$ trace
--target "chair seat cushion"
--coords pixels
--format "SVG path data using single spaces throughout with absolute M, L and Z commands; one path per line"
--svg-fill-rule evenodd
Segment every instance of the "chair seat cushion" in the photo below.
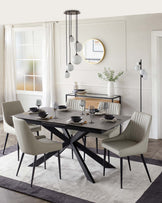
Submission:
M 136 154 L 138 154 L 138 152 L 133 147 L 138 143 L 135 141 L 130 140 L 126 140 L 110 141 L 106 140 L 104 141 L 103 139 L 102 143 L 102 147 L 103 147 L 112 152 L 121 157 L 124 157 Z
M 40 125 L 30 124 L 29 123 L 29 127 L 32 132 L 36 132 L 41 130 L 41 126 Z
M 62 143 L 54 141 L 51 140 L 46 138 L 43 138 L 38 140 L 40 141 L 38 142 L 42 143 L 42 144 L 41 148 L 37 149 L 38 153 L 38 154 L 51 152 L 61 150 L 62 148 Z
M 38 141 L 39 139 L 46 138 L 46 136 L 45 135 L 41 135 L 39 136 L 35 136 L 35 137 Z

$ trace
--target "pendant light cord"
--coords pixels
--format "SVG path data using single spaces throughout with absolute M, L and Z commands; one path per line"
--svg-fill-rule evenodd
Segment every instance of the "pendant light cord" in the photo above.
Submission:
M 76 12 L 76 55 L 77 53 L 77 49 L 78 35 L 78 14 Z
M 67 14 L 66 16 L 66 65 L 67 67 L 67 59 L 68 55 L 67 57 L 67 50 L 68 52 L 67 47 L 68 46 L 67 39 Z M 66 68 L 66 69 L 67 69 L 68 68 Z
M 72 18 L 70 17 L 72 17 L 69 13 L 69 63 L 71 63 L 71 50 L 70 39 L 71 25 Z

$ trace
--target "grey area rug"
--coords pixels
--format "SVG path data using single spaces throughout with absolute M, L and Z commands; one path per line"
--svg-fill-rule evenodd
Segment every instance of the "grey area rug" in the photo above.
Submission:
M 32 189 L 29 184 L 9 178 L 1 176 L 0 177 L 0 187 L 7 188 L 7 189 L 26 194 L 35 197 L 51 202 L 60 203 L 73 203 L 73 202 L 78 203 L 91 202 L 89 201 L 74 197 L 70 195 L 65 194 L 51 190 L 43 188 L 44 187 L 34 186 Z M 162 185 L 162 174 L 160 174 L 157 178 L 145 192 L 137 202 L 140 203 L 146 203 L 144 202 L 153 203 L 161 203 L 162 201 L 162 189 L 161 191 Z M 146 159 L 146 162 L 155 165 L 162 166 L 162 161 L 150 159 Z M 7 149 L 6 150 L 6 154 L 8 154 L 15 151 L 16 150 L 16 146 L 14 146 Z M 131 157 L 131 160 L 141 162 L 140 157 Z M 0 152 L 0 157 L 3 156 L 1 150 Z M 103 152 L 101 149 L 100 153 L 102 154 Z M 111 156 L 115 156 L 112 153 Z
M 22 193 L 34 197 L 47 201 L 54 203 L 92 203 L 89 201 L 85 200 L 58 192 L 44 188 L 37 186 L 30 187 L 30 184 L 23 182 L 11 179 L 6 177 L 0 176 L 0 187 L 8 189 L 13 191 Z M 5 155 L 6 155 L 15 151 L 16 149 L 17 151 L 17 145 L 6 148 Z M 2 153 L 3 150 L 0 150 L 0 157 L 4 156 Z

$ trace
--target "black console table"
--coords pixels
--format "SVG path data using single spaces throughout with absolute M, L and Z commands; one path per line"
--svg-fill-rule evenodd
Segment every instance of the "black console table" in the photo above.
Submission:
M 69 93 L 65 95 L 65 101 L 67 102 L 68 97 L 75 97 L 75 99 L 85 99 L 87 103 L 87 100 L 91 100 L 92 101 L 93 99 L 93 103 L 95 100 L 95 102 L 106 101 L 112 102 L 116 102 L 121 104 L 121 96 L 119 95 L 115 95 L 111 97 L 105 94 L 94 94 L 90 93 L 80 94 Z

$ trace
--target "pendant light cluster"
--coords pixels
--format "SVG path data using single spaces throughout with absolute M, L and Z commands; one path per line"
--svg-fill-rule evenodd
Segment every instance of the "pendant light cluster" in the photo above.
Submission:
M 74 68 L 73 64 L 80 64 L 82 59 L 81 58 L 79 54 L 78 56 L 78 51 L 79 53 L 82 49 L 82 45 L 78 40 L 78 14 L 80 14 L 81 13 L 77 10 L 68 10 L 63 13 L 66 15 L 66 65 L 65 78 L 69 78 L 70 76 L 70 70 L 71 72 Z M 76 19 L 75 20 L 75 39 L 72 33 L 72 16 L 74 15 Z M 74 47 L 75 52 L 75 56 L 74 54 L 73 58 L 71 62 L 71 48 L 72 42 Z

